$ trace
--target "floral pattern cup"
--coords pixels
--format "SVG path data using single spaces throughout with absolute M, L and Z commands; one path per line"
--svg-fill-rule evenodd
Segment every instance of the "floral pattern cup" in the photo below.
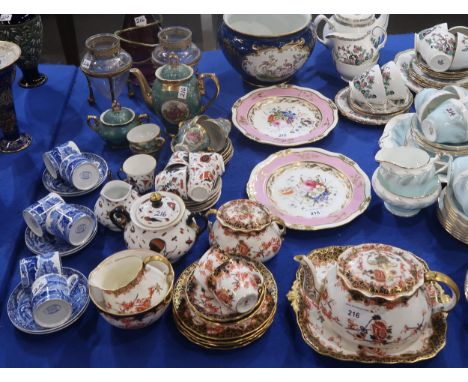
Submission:
M 372 68 L 364 72 L 360 75 L 354 78 L 350 83 L 350 96 L 352 100 L 365 105 L 371 104 L 380 105 L 385 104 L 387 100 L 383 77 L 382 76 L 379 65 L 374 65 Z
M 416 39 L 417 41 L 416 46 L 418 51 L 429 67 L 436 72 L 443 72 L 449 69 L 454 58 L 456 41 L 455 36 L 450 32 L 443 28 L 436 28 L 426 33 L 419 33 Z
M 451 65 L 449 69 L 452 70 L 464 70 L 468 69 L 468 35 L 463 33 L 458 32 L 456 35 L 456 47 L 453 60 Z
M 155 189 L 158 191 L 164 191 L 171 192 L 179 196 L 184 199 L 187 199 L 187 178 L 188 178 L 186 165 L 171 165 L 157 175 L 155 179 Z
M 137 190 L 140 195 L 144 194 L 150 191 L 153 187 L 155 179 L 155 171 L 157 163 L 155 158 L 147 154 L 138 154 L 130 157 L 125 161 L 121 169 L 119 170 L 118 175 L 121 180 L 125 180 L 129 183 Z
M 198 261 L 198 264 L 194 271 L 194 278 L 201 286 L 205 291 L 211 292 L 208 288 L 208 279 L 215 270 L 223 263 L 228 260 L 228 256 L 221 251 L 220 249 L 211 247 Z
M 220 175 L 224 174 L 224 162 L 221 155 L 217 153 L 190 153 L 188 173 L 188 179 L 187 192 L 189 197 L 196 202 L 204 202 L 211 194 L 215 185 Z
M 408 89 L 406 86 L 400 71 L 396 65 L 394 61 L 390 61 L 381 67 L 381 72 L 383 80 L 383 84 L 385 89 L 386 97 L 391 100 L 397 100 L 406 99 L 408 95 Z
M 231 258 L 216 268 L 214 272 L 208 278 L 208 286 L 218 301 L 227 307 L 239 313 L 245 313 L 251 311 L 258 302 L 260 290 L 263 284 L 263 277 L 254 267 L 251 263 L 246 262 L 239 258 Z

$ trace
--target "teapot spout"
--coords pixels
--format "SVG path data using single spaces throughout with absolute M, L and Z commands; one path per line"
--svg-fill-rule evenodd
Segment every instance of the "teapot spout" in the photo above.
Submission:
M 314 288 L 317 290 L 319 289 L 319 286 L 317 278 L 315 265 L 312 262 L 306 255 L 296 255 L 298 256 L 294 256 L 294 260 L 305 266 L 309 269 L 313 279 Z M 317 296 L 318 298 L 318 293 Z
M 389 18 L 389 14 L 380 14 L 380 15 L 377 19 L 376 25 L 378 25 L 385 29 L 386 30 L 388 26 Z
M 146 104 L 151 108 L 153 107 L 152 102 L 152 91 L 146 79 L 140 69 L 136 68 L 132 68 L 129 72 L 135 76 L 137 80 L 142 93 L 142 95 Z

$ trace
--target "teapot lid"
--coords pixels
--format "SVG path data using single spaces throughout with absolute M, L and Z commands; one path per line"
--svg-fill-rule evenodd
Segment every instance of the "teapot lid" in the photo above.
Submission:
M 364 244 L 351 247 L 343 252 L 339 257 L 337 261 L 337 274 L 349 289 L 357 291 L 368 297 L 378 297 L 388 300 L 394 300 L 403 297 L 408 297 L 414 294 L 424 283 L 424 278 L 425 270 L 423 264 L 410 252 L 389 245 L 381 244 Z
M 193 69 L 189 66 L 185 64 L 181 63 L 179 57 L 175 54 L 171 54 L 169 57 L 169 62 L 156 70 L 156 77 L 161 80 L 168 81 L 180 81 L 185 80 L 189 78 L 193 75 Z
M 373 14 L 336 14 L 335 16 L 340 23 L 354 25 L 366 24 L 371 21 L 375 20 L 375 15 Z
M 182 199 L 173 193 L 160 191 L 144 195 L 134 202 L 131 209 L 131 219 L 143 229 L 158 230 L 166 228 L 180 221 L 185 211 L 185 205 Z
M 111 109 L 108 109 L 102 113 L 101 118 L 104 123 L 108 125 L 120 125 L 128 123 L 134 119 L 135 115 L 134 111 L 130 109 L 125 107 L 121 107 L 118 102 L 114 102 Z
M 217 214 L 217 218 L 221 225 L 230 228 L 235 231 L 242 231 L 246 232 L 262 230 L 271 223 L 272 219 L 270 212 L 264 205 L 255 201 L 247 199 L 238 199 L 227 202 L 220 207 Z

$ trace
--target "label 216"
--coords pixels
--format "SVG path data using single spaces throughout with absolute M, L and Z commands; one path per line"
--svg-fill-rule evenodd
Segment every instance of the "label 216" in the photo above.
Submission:
M 348 316 L 355 318 L 359 319 L 358 318 L 360 317 L 360 313 L 352 310 L 348 310 Z

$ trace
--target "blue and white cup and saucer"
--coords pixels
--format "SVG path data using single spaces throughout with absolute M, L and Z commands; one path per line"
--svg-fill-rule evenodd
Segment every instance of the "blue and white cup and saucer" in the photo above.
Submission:
M 7 303 L 7 310 L 8 316 L 12 324 L 19 330 L 26 333 L 39 335 L 53 333 L 62 330 L 71 325 L 79 319 L 85 311 L 89 303 L 88 281 L 84 275 L 75 269 L 63 267 L 61 276 L 55 281 L 53 276 L 45 284 L 46 288 L 38 288 L 34 296 L 31 287 L 25 288 L 20 282 L 12 292 Z M 42 276 L 37 279 L 36 288 L 44 284 L 45 279 L 41 279 Z M 50 274 L 49 275 L 56 276 L 56 274 Z
M 48 252 L 40 255 L 27 257 L 20 260 L 19 265 L 21 281 L 21 285 L 25 288 L 31 287 L 35 280 L 44 275 L 52 273 L 58 274 L 62 274 L 62 267 L 61 258 L 59 252 L 56 251 L 52 252 Z
M 95 236 L 97 232 L 97 220 L 92 210 L 85 206 L 74 204 L 63 204 L 58 208 L 51 211 L 47 226 L 45 233 L 41 236 L 36 235 L 28 226 L 25 231 L 25 243 L 28 249 L 35 254 L 44 254 L 57 251 L 61 257 L 73 254 L 79 251 L 89 244 Z
M 23 210 L 23 217 L 26 223 L 31 230 L 38 236 L 43 236 L 46 230 L 45 224 L 48 213 L 55 207 L 60 204 L 64 204 L 65 202 L 58 194 L 54 193 L 50 193 L 44 197 L 30 206 Z

